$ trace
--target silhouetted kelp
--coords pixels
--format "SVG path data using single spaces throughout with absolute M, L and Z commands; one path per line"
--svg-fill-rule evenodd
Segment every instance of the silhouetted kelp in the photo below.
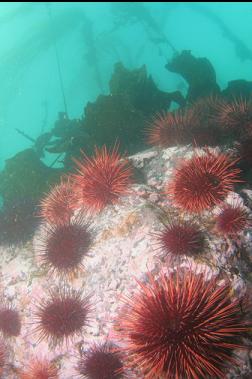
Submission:
M 9 202 L 5 205 L 3 207 L 0 212 L 0 244 L 9 246 L 13 245 L 17 245 L 21 243 L 25 243 L 32 238 L 34 232 L 38 225 L 38 210 L 37 206 L 35 202 L 28 198 L 18 198 L 14 200 L 16 201 Z
M 150 75 L 149 77 L 145 66 L 135 70 L 127 70 L 121 63 L 117 63 L 113 74 L 110 81 L 110 94 L 106 96 L 99 96 L 95 103 L 88 103 L 85 109 L 83 124 L 87 132 L 95 143 L 99 146 L 105 144 L 110 147 L 114 145 L 116 137 L 120 140 L 120 147 L 122 151 L 127 150 L 128 153 L 133 153 L 144 148 L 143 133 L 146 124 L 146 120 L 153 114 L 162 110 L 169 110 L 172 100 L 182 106 L 185 103 L 183 97 L 179 91 L 169 93 L 160 91 Z
M 93 22 L 84 14 L 83 15 L 83 21 L 82 32 L 81 30 L 84 45 L 86 49 L 84 56 L 85 59 L 88 64 L 92 69 L 94 74 L 94 77 L 100 91 L 103 92 L 104 90 L 100 68 L 99 61 L 97 46 L 95 33 L 94 32 Z
M 61 169 L 52 169 L 46 166 L 39 158 L 33 149 L 27 149 L 18 153 L 13 157 L 7 160 L 6 160 L 4 169 L 0 174 L 0 192 L 3 198 L 5 204 L 10 203 L 18 198 L 28 198 L 34 201 L 38 201 L 45 192 L 47 192 L 51 185 L 58 182 L 63 172 Z
M 216 76 L 215 71 L 210 61 L 206 58 L 197 58 L 193 56 L 189 50 L 184 50 L 179 54 L 175 54 L 171 60 L 165 66 L 169 71 L 177 73 L 181 75 L 187 82 L 189 86 L 187 97 L 187 101 L 192 101 L 196 100 L 200 97 L 206 96 L 219 93 L 220 89 L 216 81 Z
M 252 60 L 252 52 L 246 44 L 234 33 L 232 29 L 228 27 L 222 19 L 212 10 L 207 7 L 205 3 L 204 6 L 203 6 L 198 3 L 196 4 L 192 4 L 189 2 L 184 4 L 186 4 L 186 6 L 189 6 L 191 10 L 200 14 L 204 16 L 213 22 L 214 24 L 218 26 L 222 33 L 222 36 L 232 43 L 234 47 L 237 57 L 242 61 L 248 60 Z
M 112 147 L 117 139 L 120 140 L 120 152 L 134 153 L 146 147 L 143 136 L 143 132 L 146 125 L 146 121 L 151 115 L 164 109 L 168 110 L 172 102 L 174 102 L 181 106 L 185 105 L 185 101 L 181 93 L 178 91 L 168 93 L 158 89 L 151 76 L 148 75 L 145 66 L 134 70 L 129 70 L 124 67 L 122 63 L 117 63 L 109 83 L 110 91 L 110 95 L 100 95 L 94 103 L 88 103 L 85 108 L 83 117 L 79 119 L 69 119 L 64 112 L 59 112 L 59 116 L 51 133 L 53 137 L 48 143 L 45 148 L 48 153 L 61 154 L 65 153 L 64 162 L 65 168 L 70 169 L 73 165 L 73 158 L 79 158 L 81 148 L 88 155 L 92 154 L 95 145 L 101 146 L 105 144 L 109 147 Z
M 123 25 L 137 22 L 143 25 L 143 26 L 150 41 L 157 45 L 161 44 L 165 44 L 171 49 L 174 54 L 178 51 L 171 42 L 166 36 L 162 29 L 162 28 L 158 21 L 156 21 L 154 16 L 145 5 L 141 2 L 135 2 L 115 3 L 117 2 L 111 4 L 111 11 L 114 18 L 114 28 L 111 30 L 114 31 Z
M 0 97 L 3 105 L 12 100 L 14 94 L 29 65 L 44 52 L 51 48 L 53 46 L 54 42 L 59 40 L 67 34 L 71 29 L 71 31 L 83 22 L 83 14 L 82 9 L 74 8 L 72 9 L 62 9 L 54 16 L 53 35 L 54 38 L 52 38 L 51 22 L 49 18 L 45 21 L 31 26 L 22 37 L 15 46 L 10 48 L 1 58 L 0 69 L 1 88 Z

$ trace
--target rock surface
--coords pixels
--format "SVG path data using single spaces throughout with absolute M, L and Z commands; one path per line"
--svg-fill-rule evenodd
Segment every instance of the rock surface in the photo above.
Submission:
M 89 256 L 84 259 L 84 270 L 68 283 L 71 287 L 78 289 L 83 288 L 84 293 L 91 294 L 94 311 L 83 338 L 77 338 L 68 346 L 50 350 L 46 342 L 38 343 L 37 336 L 33 331 L 34 321 L 32 316 L 35 306 L 45 290 L 57 282 L 57 278 L 49 277 L 42 271 L 36 258 L 36 242 L 41 229 L 38 229 L 33 241 L 17 249 L 1 248 L 0 260 L 1 270 L 1 289 L 7 299 L 19 309 L 22 320 L 22 330 L 20 336 L 9 342 L 13 365 L 17 371 L 36 354 L 55 359 L 61 369 L 60 379 L 72 379 L 76 374 L 75 369 L 79 352 L 87 348 L 90 343 L 109 337 L 113 338 L 113 321 L 116 317 L 121 303 L 121 296 L 130 294 L 138 287 L 135 278 L 144 280 L 147 271 L 157 273 L 164 264 L 176 264 L 169 260 L 165 262 L 156 247 L 153 233 L 162 229 L 160 218 L 164 211 L 171 212 L 171 202 L 163 193 L 165 184 L 171 179 L 172 171 L 179 160 L 191 156 L 193 150 L 189 147 L 173 148 L 159 151 L 152 149 L 130 157 L 130 161 L 141 174 L 142 184 L 134 184 L 129 195 L 121 200 L 117 205 L 108 207 L 93 220 L 94 242 Z M 210 275 L 216 275 L 220 273 L 228 278 L 232 284 L 236 296 L 241 296 L 246 291 L 245 278 L 247 283 L 252 282 L 251 272 L 252 258 L 252 234 L 250 229 L 241 235 L 238 244 L 223 240 L 213 232 L 210 221 L 213 213 L 206 212 L 198 221 L 205 232 L 208 244 L 205 250 L 196 259 L 184 257 L 178 264 L 198 270 L 208 270 Z M 229 379 L 248 378 L 252 373 L 250 364 L 252 349 L 245 352 L 238 352 L 242 359 L 241 367 L 228 375 Z M 19 377 L 9 369 L 7 377 L 11 379 Z M 242 243 L 246 245 L 246 254 L 241 252 Z M 239 195 L 232 193 L 230 197 Z

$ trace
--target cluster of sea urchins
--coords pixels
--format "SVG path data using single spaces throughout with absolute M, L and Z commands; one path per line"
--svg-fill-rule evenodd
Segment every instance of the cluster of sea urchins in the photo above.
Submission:
M 100 211 L 110 204 L 114 204 L 119 198 L 129 192 L 129 187 L 132 181 L 132 169 L 128 162 L 118 151 L 119 146 L 115 145 L 110 151 L 104 146 L 100 149 L 96 148 L 94 156 L 90 158 L 83 154 L 83 161 L 76 161 L 77 172 L 67 177 L 63 178 L 60 184 L 56 185 L 42 201 L 40 205 L 40 216 L 43 221 L 40 235 L 35 245 L 38 260 L 50 275 L 55 274 L 61 281 L 60 285 L 49 289 L 47 295 L 38 302 L 35 307 L 34 320 L 35 327 L 34 331 L 38 337 L 38 341 L 46 340 L 51 347 L 66 345 L 77 336 L 82 336 L 83 331 L 89 322 L 92 306 L 89 295 L 84 296 L 81 290 L 77 291 L 70 288 L 67 281 L 85 267 L 83 261 L 90 251 L 93 240 L 93 232 L 91 215 Z M 113 344 L 107 342 L 99 345 L 95 344 L 80 357 L 77 370 L 79 375 L 84 378 L 95 379 L 119 379 L 125 376 L 121 355 Z M 22 374 L 24 378 L 58 378 L 58 369 L 47 360 L 35 359 Z
M 193 104 L 185 108 L 170 112 L 163 112 L 156 115 L 149 123 L 146 131 L 147 137 L 147 143 L 154 146 L 167 147 L 187 144 L 191 143 L 197 146 L 214 146 L 238 140 L 246 140 L 252 137 L 252 102 L 242 98 L 235 98 L 231 101 L 228 101 L 223 98 L 215 96 L 210 96 L 198 100 Z
M 76 161 L 77 173 L 62 179 L 61 183 L 53 188 L 40 204 L 41 208 L 40 216 L 44 222 L 42 226 L 40 235 L 36 242 L 36 251 L 38 260 L 50 275 L 54 274 L 61 282 L 61 285 L 49 290 L 47 298 L 43 298 L 36 306 L 35 318 L 36 330 L 39 340 L 46 339 L 51 346 L 61 345 L 67 343 L 77 335 L 81 335 L 88 322 L 91 308 L 89 296 L 83 296 L 82 291 L 72 291 L 66 282 L 85 268 L 84 260 L 89 254 L 93 240 L 93 232 L 91 216 L 94 212 L 100 212 L 107 204 L 113 204 L 123 195 L 128 193 L 132 177 L 132 170 L 127 160 L 122 157 L 118 151 L 119 145 L 115 146 L 110 152 L 105 146 L 100 149 L 96 148 L 94 156 L 90 158 L 84 155 L 82 161 Z
M 77 368 L 79 377 L 90 379 L 120 379 L 127 376 L 128 370 L 138 371 L 147 378 L 199 379 L 203 377 L 224 378 L 228 365 L 238 365 L 233 351 L 244 346 L 242 339 L 250 327 L 246 320 L 246 305 L 243 299 L 233 298 L 230 283 L 221 283 L 214 277 L 209 279 L 205 273 L 195 273 L 190 270 L 177 269 L 169 274 L 162 272 L 156 278 L 149 273 L 149 281 L 140 283 L 140 289 L 131 297 L 125 297 L 123 307 L 115 323 L 116 334 L 119 338 L 119 347 L 109 341 L 99 344 L 94 344 L 80 356 Z M 84 267 L 83 260 L 88 254 L 92 244 L 92 225 L 87 213 L 93 214 L 101 211 L 109 204 L 115 204 L 121 196 L 128 194 L 133 174 L 131 166 L 119 153 L 119 145 L 109 151 L 104 145 L 101 149 L 96 148 L 93 157 L 87 157 L 84 153 L 82 161 L 76 161 L 76 172 L 54 187 L 41 203 L 41 216 L 45 223 L 38 246 L 37 254 L 49 273 L 54 273 L 64 281 Z M 243 207 L 222 204 L 239 179 L 240 170 L 236 166 L 237 160 L 230 155 L 205 148 L 187 160 L 183 160 L 175 170 L 172 178 L 165 188 L 165 193 L 177 209 L 190 214 L 198 214 L 219 205 L 221 210 L 214 221 L 220 234 L 230 237 L 235 236 L 248 225 L 248 216 Z M 194 141 L 196 145 L 206 137 L 209 141 L 210 130 L 214 123 L 218 125 L 223 116 L 227 121 L 232 118 L 230 127 L 234 128 L 237 117 L 231 114 L 238 109 L 246 123 L 246 132 L 250 132 L 249 116 L 250 104 L 237 102 L 232 106 L 213 98 L 192 105 L 192 109 L 160 114 L 149 128 L 148 140 L 151 144 L 165 147 Z M 81 291 L 73 291 L 64 284 L 49 290 L 48 296 L 37 305 L 35 320 L 39 340 L 46 339 L 51 346 L 63 345 L 82 333 L 89 321 L 91 305 L 89 296 L 84 296 Z M 156 233 L 158 245 L 166 254 L 181 256 L 201 253 L 205 245 L 205 238 L 202 230 L 196 223 L 179 218 L 165 224 L 161 232 Z M 36 360 L 22 377 L 32 378 L 29 372 L 52 370 L 53 378 L 58 378 L 58 370 L 47 361 L 41 363 Z M 200 124 L 204 111 L 209 114 L 208 122 L 199 137 Z

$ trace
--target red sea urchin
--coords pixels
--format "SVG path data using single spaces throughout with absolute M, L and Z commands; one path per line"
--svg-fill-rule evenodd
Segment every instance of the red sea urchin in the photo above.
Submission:
M 53 272 L 60 276 L 69 276 L 73 275 L 80 270 L 83 266 L 82 262 L 84 257 L 88 255 L 92 240 L 90 221 L 82 215 L 79 215 L 72 220 L 51 225 L 49 224 L 45 226 L 41 233 L 39 243 L 36 250 L 42 263 L 49 272 Z
M 93 211 L 101 211 L 106 205 L 115 203 L 119 197 L 128 193 L 129 192 L 128 188 L 130 184 L 133 173 L 131 168 L 127 160 L 122 160 L 122 158 L 118 151 L 119 147 L 120 146 L 116 145 L 110 152 L 104 145 L 101 149 L 96 148 L 94 157 L 89 158 L 85 154 L 83 161 L 75 160 L 78 173 L 72 175 L 74 189 L 79 196 L 77 201 L 78 205 L 82 205 Z
M 221 100 L 218 96 L 214 95 L 209 96 L 197 99 L 192 105 L 192 111 L 194 114 L 194 118 L 195 122 L 191 130 L 191 141 L 196 147 L 203 146 L 215 146 L 220 144 L 221 142 L 223 132 L 219 125 L 215 121 L 217 109 Z
M 178 257 L 184 255 L 192 255 L 197 254 L 203 251 L 205 243 L 204 235 L 199 227 L 194 223 L 190 221 L 179 221 L 174 220 L 164 225 L 162 232 L 155 233 L 155 237 L 157 241 L 158 246 L 165 256 L 170 254 L 174 257 Z
M 226 237 L 236 238 L 250 223 L 249 220 L 249 216 L 247 210 L 240 204 L 238 202 L 230 204 L 225 204 L 223 205 L 215 219 L 216 225 L 216 229 L 218 233 Z
M 46 197 L 42 201 L 40 205 L 41 210 L 40 215 L 44 220 L 50 223 L 54 224 L 71 221 L 70 220 L 73 213 L 73 201 L 74 195 L 72 185 L 69 179 L 64 181 L 59 184 L 54 186 Z
M 57 367 L 52 363 L 46 359 L 36 359 L 31 362 L 26 370 L 22 373 L 21 374 L 21 379 L 58 379 L 59 377 L 59 371 Z
M 77 368 L 81 378 L 86 379 L 122 379 L 124 376 L 124 372 L 122 360 L 121 355 L 116 347 L 110 343 L 106 343 L 100 344 L 95 343 L 92 347 L 83 354 L 79 361 L 78 368 Z
M 183 162 L 175 171 L 174 177 L 166 192 L 172 197 L 174 204 L 182 209 L 182 210 L 193 213 L 199 213 L 221 203 L 233 188 L 234 183 L 239 182 L 238 176 L 240 172 L 240 169 L 234 167 L 238 160 L 239 159 L 233 159 L 230 155 L 221 153 L 216 153 L 206 150 L 203 155 L 196 154 L 190 159 Z
M 64 287 L 56 288 L 49 291 L 49 297 L 41 301 L 37 308 L 34 318 L 36 326 L 34 332 L 38 333 L 39 341 L 44 339 L 48 341 L 51 347 L 52 346 L 60 345 L 73 339 L 77 335 L 82 335 L 83 329 L 87 325 L 89 318 L 90 305 L 89 300 L 89 296 L 83 297 L 81 291 L 75 291 Z
M 252 106 L 251 102 L 245 99 L 241 98 L 236 98 L 231 102 L 227 102 L 223 101 L 219 103 L 218 109 L 218 113 L 216 117 L 216 121 L 220 126 L 234 130 L 238 135 L 244 135 L 245 132 L 247 135 L 251 135 L 252 129 Z
M 192 119 L 194 115 L 191 110 L 183 111 L 179 110 L 174 112 L 163 112 L 156 115 L 149 124 L 147 131 L 147 140 L 148 144 L 156 146 L 165 147 L 177 146 L 179 144 L 184 144 L 188 143 L 188 132 L 191 128 L 191 126 L 196 122 Z
M 20 334 L 21 328 L 21 322 L 19 314 L 19 312 L 11 306 L 7 304 L 5 304 L 0 307 L 0 330 L 5 337 L 16 337 Z
M 140 290 L 132 297 L 125 299 L 125 306 L 116 323 L 118 338 L 125 343 L 125 350 L 131 359 L 129 365 L 133 368 L 140 368 L 145 378 L 154 378 L 161 377 L 165 379 L 197 379 L 209 377 L 223 379 L 228 364 L 236 365 L 237 361 L 232 355 L 233 350 L 242 346 L 241 338 L 249 329 L 242 317 L 241 310 L 241 299 L 232 300 L 230 296 L 231 288 L 229 284 L 218 284 L 216 279 L 207 280 L 204 274 L 198 274 L 188 271 L 180 271 L 167 276 L 163 274 L 156 280 L 149 274 L 149 283 L 140 283 Z

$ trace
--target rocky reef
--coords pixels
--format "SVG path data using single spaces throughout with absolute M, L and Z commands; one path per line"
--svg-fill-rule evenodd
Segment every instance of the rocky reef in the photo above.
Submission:
M 78 366 L 79 354 L 92 348 L 94 343 L 100 344 L 107 340 L 115 341 L 121 346 L 121 338 L 116 338 L 115 322 L 125 307 L 120 299 L 122 295 L 132 299 L 139 285 L 134 278 L 143 283 L 148 283 L 148 274 L 157 277 L 163 269 L 167 274 L 176 271 L 179 267 L 186 272 L 202 273 L 212 280 L 228 285 L 234 298 L 242 300 L 245 294 L 250 295 L 252 260 L 251 256 L 252 238 L 249 224 L 233 237 L 220 235 L 215 229 L 215 219 L 219 207 L 207 210 L 198 216 L 188 214 L 183 216 L 170 197 L 164 196 L 164 188 L 172 181 L 179 162 L 191 159 L 196 152 L 189 146 L 164 149 L 153 148 L 129 157 L 128 162 L 141 174 L 142 180 L 139 184 L 136 178 L 130 186 L 130 192 L 122 197 L 114 204 L 108 204 L 97 214 L 92 213 L 92 226 L 90 230 L 93 240 L 89 248 L 89 253 L 84 257 L 83 268 L 67 278 L 66 285 L 77 291 L 81 290 L 85 294 L 89 295 L 93 310 L 90 320 L 86 326 L 84 332 L 69 341 L 67 345 L 62 344 L 50 348 L 43 334 L 38 337 L 36 330 L 30 333 L 30 325 L 36 322 L 37 302 L 41 303 L 45 309 L 45 302 L 41 302 L 45 295 L 40 293 L 50 289 L 46 267 L 41 264 L 41 238 L 47 238 L 51 233 L 50 229 L 45 233 L 43 226 L 37 230 L 33 243 L 24 249 L 20 248 L 11 252 L 5 248 L 1 248 L 2 283 L 5 290 L 5 298 L 14 303 L 19 310 L 22 323 L 21 333 L 9 344 L 14 358 L 13 363 L 16 372 L 22 372 L 24 362 L 29 362 L 41 354 L 55 364 L 60 378 L 69 379 L 77 376 L 76 367 L 80 367 L 84 373 L 84 364 Z M 178 259 L 157 247 L 156 234 L 162 232 L 165 225 L 175 219 L 192 220 L 199 225 L 204 234 L 205 242 L 201 247 L 201 251 L 190 255 L 182 254 Z M 228 378 L 244 378 L 251 373 L 251 352 L 252 344 L 248 333 L 246 339 L 247 350 L 236 348 L 235 352 L 239 358 L 239 366 L 228 365 L 224 368 Z M 226 202 L 232 204 L 237 201 L 250 215 L 251 210 L 244 203 L 242 197 L 236 193 L 234 188 L 228 195 Z M 62 283 L 62 276 L 58 276 L 57 272 L 50 271 L 55 283 Z M 8 378 L 16 378 L 12 368 L 7 366 Z M 134 377 L 143 378 L 144 374 L 133 368 Z M 244 188 L 248 200 L 250 195 Z M 46 253 L 45 244 L 42 253 Z M 61 253 L 66 242 L 61 247 Z M 52 297 L 56 295 L 50 291 Z
M 43 164 L 36 149 L 27 149 L 8 160 L 1 174 L 0 192 L 5 200 L 0 216 L 1 238 L 0 256 L 2 293 L 4 300 L 0 309 L 0 332 L 4 340 L 0 345 L 0 374 L 11 379 L 37 377 L 39 372 L 48 377 L 65 379 L 82 378 L 98 379 L 103 372 L 105 379 L 177 377 L 187 379 L 211 378 L 246 379 L 252 375 L 251 303 L 252 235 L 251 155 L 252 115 L 249 81 L 234 81 L 221 93 L 211 64 L 206 58 L 196 58 L 188 51 L 176 55 L 167 68 L 182 75 L 190 84 L 186 100 L 178 91 L 167 93 L 159 90 L 144 66 L 130 71 L 118 62 L 111 79 L 109 95 L 100 95 L 94 103 L 88 103 L 82 118 L 70 120 L 66 113 L 61 113 L 44 145 L 39 149 L 63 158 L 64 169 L 56 169 Z M 177 103 L 179 109 L 170 110 L 172 102 Z

